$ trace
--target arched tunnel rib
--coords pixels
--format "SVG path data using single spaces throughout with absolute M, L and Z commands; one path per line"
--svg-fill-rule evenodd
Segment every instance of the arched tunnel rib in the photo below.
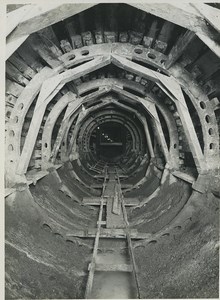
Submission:
M 81 4 L 14 6 L 8 5 L 7 59 L 6 64 L 6 99 L 5 216 L 6 221 L 5 240 L 5 293 L 7 299 L 145 298 L 218 298 L 219 200 L 220 170 L 219 147 L 220 114 L 219 63 L 219 26 L 216 19 L 219 14 L 218 4 L 187 4 L 183 7 L 173 4 Z M 15 15 L 19 20 L 17 24 L 13 20 Z

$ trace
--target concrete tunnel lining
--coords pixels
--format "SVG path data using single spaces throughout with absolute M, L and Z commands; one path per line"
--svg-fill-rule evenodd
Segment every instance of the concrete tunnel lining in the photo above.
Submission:
M 73 4 L 42 8 L 48 18 L 47 25 L 36 25 L 36 17 L 42 19 L 41 13 L 33 10 L 33 15 L 27 16 L 25 23 L 21 20 L 8 37 L 7 46 L 16 38 L 16 34 L 25 34 L 25 24 L 31 24 L 28 38 L 9 57 L 6 63 L 6 102 L 5 213 L 5 294 L 7 299 L 77 299 L 86 298 L 91 269 L 96 267 L 90 298 L 218 298 L 219 255 L 219 143 L 220 107 L 218 53 L 219 33 L 214 22 L 204 23 L 202 12 L 194 9 L 188 3 L 184 9 L 173 4 L 169 4 L 170 12 L 162 12 L 165 4 L 137 5 L 100 3 L 95 5 Z M 97 233 L 100 229 L 99 245 L 96 250 L 97 262 L 92 264 Z M 211 13 L 219 14 L 219 7 L 202 4 Z M 124 133 L 115 132 L 114 137 L 110 137 L 113 124 Z M 114 213 L 116 202 L 122 200 L 118 215 Z M 195 28 L 188 28 L 187 18 L 196 24 Z M 173 11 L 182 12 L 180 20 L 174 17 Z M 101 138 L 97 128 L 103 131 L 105 141 Z M 108 149 L 108 156 L 103 151 L 102 144 Z M 206 40 L 200 38 L 201 32 L 205 32 Z M 121 149 L 118 154 L 111 144 Z M 103 207 L 101 222 L 99 205 Z M 61 11 L 65 16 L 60 20 Z M 213 50 L 209 41 L 213 41 Z

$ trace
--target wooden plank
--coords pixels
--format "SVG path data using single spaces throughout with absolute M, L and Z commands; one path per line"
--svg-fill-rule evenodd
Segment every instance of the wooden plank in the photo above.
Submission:
M 168 56 L 168 58 L 166 62 L 165 63 L 165 68 L 169 69 L 180 57 L 188 46 L 191 41 L 196 37 L 195 33 L 188 30 L 183 34 L 185 35 L 180 36 L 176 43 L 171 50 Z
M 27 65 L 17 53 L 14 53 L 9 59 L 8 61 L 10 61 L 23 75 L 25 77 L 29 80 L 31 80 L 36 74 L 36 72 Z
M 174 171 L 170 173 L 174 174 L 173 175 L 183 180 L 192 184 L 193 183 L 196 181 L 196 178 L 193 176 L 189 174 L 178 171 Z
M 112 212 L 113 206 L 113 198 L 109 198 L 107 202 L 106 219 L 106 228 L 124 228 L 125 226 L 122 214 L 121 215 L 117 215 Z M 109 186 L 109 183 L 108 184 Z
M 141 299 L 142 298 L 140 292 L 140 285 L 138 276 L 138 272 L 135 260 L 133 249 L 130 232 L 129 227 L 129 223 L 128 221 L 126 209 L 124 204 L 124 200 L 122 197 L 122 208 L 125 224 L 125 228 L 128 244 L 129 253 L 131 258 L 133 269 L 134 276 L 137 288 L 137 298 Z
M 157 25 L 158 21 L 156 20 L 154 20 L 151 25 L 147 34 L 143 38 L 143 45 L 148 48 L 151 48 L 152 45 L 154 40 L 157 33 Z
M 37 31 L 40 36 L 44 36 L 48 41 L 50 41 L 57 47 L 60 54 L 61 55 L 63 54 L 61 50 L 59 49 L 60 45 L 60 44 L 54 31 L 52 27 L 50 26 L 47 27 Z
M 64 4 L 56 3 L 49 2 L 51 3 L 36 4 L 32 4 L 32 9 L 30 13 L 26 14 L 15 30 L 11 34 L 11 40 L 28 34 L 31 34 L 39 30 L 47 27 L 53 24 L 63 20 L 69 17 L 79 13 L 96 5 L 91 3 L 85 4 L 81 4 L 76 3 Z
M 118 215 L 120 215 L 121 211 L 121 198 L 122 196 L 120 192 L 121 191 L 117 185 L 115 187 L 115 192 L 113 202 L 112 213 Z
M 171 38 L 172 32 L 174 28 L 175 25 L 174 24 L 167 21 L 165 21 L 157 38 L 155 42 L 155 44 L 154 49 L 160 52 L 165 53 L 166 50 L 168 46 L 170 38 Z
M 29 80 L 23 76 L 23 75 L 11 62 L 7 61 L 6 64 L 6 76 L 10 79 L 18 83 L 19 84 L 23 85 L 21 86 L 26 86 L 29 82 Z
M 132 265 L 128 264 L 106 264 L 96 263 L 95 266 L 95 271 L 99 271 L 108 272 L 108 271 L 113 272 L 132 272 L 133 270 L 133 269 Z M 89 264 L 89 268 L 90 270 L 90 266 Z
M 36 34 L 32 34 L 29 38 L 29 41 L 31 46 L 46 63 L 53 68 L 54 68 L 58 67 L 62 65 L 62 62 L 57 58 L 62 55 L 62 53 L 52 42 L 47 40 L 44 36 L 38 35 L 40 34 L 34 33 Z
M 74 18 L 72 19 L 71 17 L 71 20 L 66 22 L 66 28 L 69 35 L 69 37 L 71 41 L 72 47 L 73 49 L 77 49 L 83 47 L 82 38 L 80 34 L 77 34 L 77 29 L 79 26 L 79 25 L 77 21 L 79 20 Z
M 100 238 L 126 238 L 126 233 L 124 229 L 112 228 L 101 228 L 100 231 Z M 90 228 L 87 230 L 81 230 L 75 229 L 77 230 L 71 230 L 71 232 L 67 234 L 66 233 L 66 237 L 74 237 L 89 238 L 93 238 L 96 236 L 97 228 Z M 151 234 L 147 233 L 140 233 L 136 230 L 138 229 L 130 229 L 130 235 L 132 239 L 145 239 L 151 237 Z
M 128 189 L 133 187 L 133 185 L 131 184 L 122 184 L 122 189 Z M 92 184 L 91 186 L 92 188 L 101 189 L 102 188 L 102 184 Z
M 85 299 L 89 299 L 91 294 L 93 282 L 95 269 L 95 263 L 97 255 L 99 241 L 101 225 L 102 224 L 98 224 L 98 226 L 95 238 L 95 242 L 93 251 L 92 260 L 90 266 L 89 274 L 86 286 L 85 297 Z M 101 199 L 100 204 L 100 208 L 98 220 L 99 222 L 102 220 L 103 208 L 103 202 Z
M 33 50 L 30 44 L 29 39 L 27 39 L 17 50 L 18 53 L 32 69 L 38 72 L 44 67 L 42 64 L 40 56 Z

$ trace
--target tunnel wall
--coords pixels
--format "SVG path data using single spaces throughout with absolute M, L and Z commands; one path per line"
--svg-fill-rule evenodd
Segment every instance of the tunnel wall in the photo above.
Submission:
M 140 276 L 141 293 L 143 298 L 218 298 L 219 271 L 219 244 L 218 240 L 219 228 L 219 199 L 210 193 L 202 194 L 194 192 L 178 216 L 173 221 L 143 243 L 137 242 L 135 250 L 135 256 Z
M 79 194 L 76 189 L 75 199 L 72 199 L 60 190 L 60 185 L 57 180 L 57 176 L 53 174 L 49 175 L 38 181 L 36 186 L 31 185 L 29 189 L 18 191 L 10 195 L 6 199 L 5 212 L 7 230 L 5 240 L 6 254 L 6 299 L 28 298 L 32 299 L 77 298 L 83 298 L 84 294 L 84 289 L 87 273 L 88 262 L 90 258 L 92 249 L 92 242 L 83 242 L 76 238 L 66 237 L 66 234 L 76 229 L 85 229 L 91 227 L 95 227 L 97 216 L 96 210 L 81 206 L 76 202 Z M 80 195 L 82 199 L 83 194 Z

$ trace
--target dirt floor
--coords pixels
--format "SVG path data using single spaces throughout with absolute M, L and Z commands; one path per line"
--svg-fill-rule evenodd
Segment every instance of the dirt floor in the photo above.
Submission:
M 71 187 L 71 176 L 66 175 L 63 181 L 69 187 L 74 195 L 74 199 L 72 199 L 59 190 L 57 178 L 54 174 L 50 174 L 28 189 L 9 195 L 6 199 L 5 217 L 7 230 L 5 239 L 6 255 L 6 299 L 70 299 L 83 298 L 88 274 L 88 265 L 91 261 L 93 239 L 67 238 L 66 234 L 75 229 L 84 229 L 95 227 L 98 214 L 96 209 L 82 206 L 75 200 L 80 200 L 83 196 L 79 189 Z M 150 238 L 144 241 L 132 241 L 135 248 L 135 259 L 137 264 L 142 298 L 218 298 L 219 209 L 219 199 L 211 194 L 201 194 L 192 190 L 188 184 L 168 177 L 157 196 L 141 208 L 130 211 L 129 219 L 133 227 L 142 232 L 147 232 L 151 234 Z M 96 274 L 95 281 L 96 287 L 99 281 L 113 293 L 111 295 L 107 290 L 100 287 L 96 289 L 93 295 L 97 298 L 114 298 L 117 293 L 118 298 L 135 298 L 131 277 L 119 272 L 114 276 L 110 273 L 104 276 L 101 272 Z M 126 248 L 125 241 L 118 240 L 114 245 L 111 240 L 103 239 L 100 244 L 99 257 L 104 261 L 116 261 Z M 59 173 L 62 179 L 62 169 Z

